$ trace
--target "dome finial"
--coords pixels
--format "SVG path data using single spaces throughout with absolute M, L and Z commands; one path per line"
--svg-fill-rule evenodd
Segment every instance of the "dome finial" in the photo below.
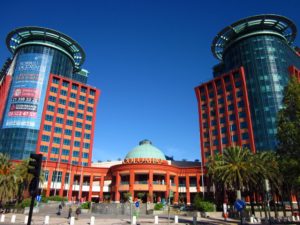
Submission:
M 149 140 L 147 139 L 143 139 L 145 140 L 140 141 L 139 144 L 140 145 L 148 144 L 152 145 L 152 142 Z

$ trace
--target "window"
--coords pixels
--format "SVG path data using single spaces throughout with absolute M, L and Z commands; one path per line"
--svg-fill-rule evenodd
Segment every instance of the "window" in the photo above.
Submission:
M 62 178 L 62 172 L 60 171 L 53 171 L 52 180 L 52 182 L 61 182 Z
M 238 107 L 241 108 L 239 107 L 244 107 L 244 102 L 242 100 L 238 102 Z
M 240 87 L 241 85 L 241 81 L 237 81 L 235 84 L 236 88 Z
M 59 79 L 54 77 L 53 76 L 52 82 L 56 84 L 60 83 L 59 82 Z
M 64 99 L 59 99 L 59 103 L 63 105 L 66 105 L 66 100 Z
M 58 108 L 58 113 L 63 114 L 64 114 L 64 109 L 62 108 Z
M 89 112 L 93 112 L 93 108 L 89 106 L 88 108 L 87 106 L 87 111 Z
M 42 145 L 40 147 L 40 151 L 46 153 L 48 152 L 48 146 Z
M 53 116 L 49 115 L 46 115 L 46 119 L 45 117 L 46 121 L 53 121 Z
M 243 95 L 243 94 L 242 90 L 241 90 L 237 92 L 237 97 L 242 97 Z
M 218 104 L 223 104 L 224 103 L 224 99 L 223 98 L 219 98 L 221 99 L 218 99 Z
M 246 140 L 249 139 L 249 135 L 248 132 L 246 132 L 242 134 L 242 140 Z
M 78 85 L 76 84 L 72 84 L 72 88 L 73 90 L 77 90 L 78 89 Z
M 226 120 L 223 116 L 220 120 L 221 125 L 222 124 L 225 124 Z
M 88 166 L 88 163 L 87 162 L 83 162 L 82 165 L 83 166 Z
M 231 121 L 234 121 L 236 119 L 235 114 L 231 114 L 229 117 L 230 122 Z
M 239 112 L 239 117 L 241 118 L 245 118 L 246 117 L 246 113 L 242 111 L 243 112 Z
M 51 126 L 50 125 L 46 125 L 45 123 L 44 128 L 44 130 L 47 131 L 51 131 Z
M 216 129 L 215 128 L 212 132 L 213 135 L 217 135 L 218 134 L 218 130 Z
M 65 87 L 68 87 L 69 83 L 69 82 L 64 80 L 62 85 Z
M 81 87 L 81 91 L 82 93 L 86 93 L 87 92 L 87 88 L 85 87 Z
M 54 154 L 58 154 L 59 153 L 59 149 L 56 147 L 52 147 L 51 153 Z
M 90 139 L 90 134 L 84 134 L 84 138 L 86 139 Z
M 83 119 L 83 114 L 81 113 L 77 113 L 77 118 L 82 119 Z
M 64 145 L 68 145 L 69 147 L 70 143 L 70 140 L 68 139 L 64 139 L 63 142 Z
M 213 141 L 213 145 L 216 146 L 218 145 L 218 140 L 217 139 Z
M 63 124 L 63 118 L 59 117 L 56 117 L 56 122 L 60 124 Z
M 50 161 L 57 162 L 58 160 L 58 158 L 50 158 Z
M 80 147 L 80 142 L 78 141 L 74 141 L 74 146 L 76 147 Z
M 44 172 L 44 180 L 47 181 L 48 181 L 49 172 L 50 171 L 46 170 Z
M 72 165 L 78 165 L 78 161 L 72 161 Z
M 215 126 L 217 124 L 216 120 L 212 120 L 211 123 L 212 126 Z
M 76 122 L 76 127 L 81 128 L 82 128 L 82 123 L 80 122 Z
M 88 101 L 88 103 L 93 104 L 94 103 L 94 99 L 89 98 Z
M 54 109 L 55 107 L 51 105 L 48 105 L 47 108 L 48 111 L 54 112 Z
M 90 130 L 91 130 L 91 125 L 89 124 L 85 124 L 85 129 Z
M 72 130 L 68 129 L 65 129 L 65 133 L 64 131 L 65 135 L 72 135 Z
M 81 137 L 81 132 L 77 131 L 75 131 L 75 137 Z
M 49 142 L 50 138 L 48 135 L 42 135 L 42 141 Z
M 229 143 L 228 142 L 228 141 L 227 137 L 223 137 L 222 139 L 222 143 L 225 144 Z
M 232 131 L 236 131 L 237 129 L 236 125 L 234 124 L 233 123 L 230 127 L 231 132 Z
M 232 137 L 231 135 L 232 141 L 233 142 L 237 142 L 238 140 L 238 136 L 237 135 L 233 135 Z
M 82 158 L 88 158 L 89 156 L 89 154 L 84 152 L 82 154 Z
M 49 97 L 49 101 L 54 102 L 56 102 L 56 97 L 50 95 Z
M 67 91 L 66 90 L 62 90 L 60 91 L 61 95 L 66 96 L 67 96 Z
M 73 126 L 73 121 L 71 120 L 67 120 L 67 123 L 66 124 L 70 126 Z
M 234 106 L 235 105 L 231 104 L 229 105 L 228 106 L 228 110 L 230 111 L 234 110 Z
M 222 135 L 223 134 L 226 133 L 226 129 L 227 131 L 226 127 L 222 127 L 221 130 Z
M 71 107 L 75 108 L 75 102 L 70 101 L 69 103 L 69 107 Z
M 56 93 L 57 93 L 57 88 L 55 87 L 51 87 L 50 90 L 51 92 Z
M 76 99 L 76 94 L 72 92 L 71 91 L 70 97 Z
M 83 104 L 79 104 L 78 107 L 80 110 L 84 110 L 84 105 Z
M 227 98 L 228 101 L 232 101 L 233 100 L 233 96 L 232 95 L 228 95 Z
M 60 144 L 60 141 L 61 139 L 57 137 L 54 137 L 53 140 L 54 143 L 59 144 Z
M 87 115 L 86 118 L 86 120 L 91 121 L 92 121 L 92 116 Z
M 219 109 L 219 113 L 221 114 L 225 112 L 225 108 L 223 107 Z
M 85 101 L 85 96 L 80 95 L 80 98 L 78 98 L 82 101 Z
M 95 96 L 95 93 L 96 91 L 92 89 L 90 89 L 90 95 Z
M 62 151 L 62 155 L 67 156 L 69 155 L 70 151 L 66 149 L 63 149 Z
M 69 116 L 73 117 L 74 115 L 74 111 L 68 110 L 68 116 Z
M 79 157 L 79 151 L 73 151 L 73 157 Z
M 65 178 L 65 184 L 69 184 L 70 174 L 68 173 L 66 173 Z
M 240 126 L 242 129 L 248 128 L 247 127 L 247 122 L 245 121 L 241 123 Z
M 84 143 L 84 148 L 90 149 L 88 148 L 90 148 L 90 144 L 88 143 Z
M 54 130 L 55 133 L 62 133 L 62 128 L 58 127 L 55 127 Z

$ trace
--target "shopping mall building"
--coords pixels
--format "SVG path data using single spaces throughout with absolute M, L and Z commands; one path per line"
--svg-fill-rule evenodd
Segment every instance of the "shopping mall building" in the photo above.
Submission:
M 221 30 L 214 39 L 211 47 L 213 55 L 220 61 L 213 69 L 213 79 L 202 84 L 195 88 L 196 95 L 198 102 L 202 163 L 206 164 L 209 157 L 223 152 L 224 147 L 236 145 L 246 147 L 253 152 L 276 150 L 276 120 L 278 111 L 282 108 L 283 91 L 289 80 L 291 75 L 299 77 L 300 59 L 299 49 L 293 45 L 297 31 L 295 24 L 289 19 L 282 16 L 270 14 L 264 14 L 250 17 L 240 20 Z
M 43 154 L 43 166 L 45 181 L 41 186 L 42 191 L 48 196 L 56 195 L 65 196 L 70 200 L 88 200 L 101 201 L 108 200 L 119 202 L 123 200 L 126 193 L 130 192 L 133 198 L 142 197 L 144 201 L 157 202 L 170 197 L 173 203 L 184 202 L 190 204 L 195 194 L 203 190 L 201 186 L 201 166 L 199 162 L 192 162 L 167 160 L 164 154 L 147 140 L 141 141 L 139 145 L 127 154 L 123 161 L 99 163 L 91 163 L 96 115 L 96 110 L 100 92 L 97 88 L 87 85 L 88 71 L 82 68 L 85 58 L 85 53 L 78 43 L 71 38 L 55 30 L 38 27 L 23 27 L 12 31 L 7 35 L 6 44 L 13 56 L 5 62 L 0 75 L 0 152 L 8 154 L 12 160 L 16 161 L 29 158 L 30 153 L 35 152 Z

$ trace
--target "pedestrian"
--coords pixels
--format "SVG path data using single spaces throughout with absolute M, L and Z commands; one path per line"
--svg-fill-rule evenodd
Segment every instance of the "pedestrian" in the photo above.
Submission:
M 61 216 L 59 215 L 61 215 L 62 206 L 63 205 L 59 204 L 57 215 Z
M 68 214 L 68 218 L 69 220 L 72 216 L 72 208 L 73 207 L 69 206 Z
M 81 213 L 81 210 L 79 206 L 78 206 L 75 212 L 76 214 L 76 220 L 80 219 L 79 218 L 79 214 Z

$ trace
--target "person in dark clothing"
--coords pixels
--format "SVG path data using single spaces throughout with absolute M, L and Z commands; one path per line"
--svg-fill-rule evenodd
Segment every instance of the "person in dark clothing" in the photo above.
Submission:
M 72 207 L 70 205 L 68 212 L 68 219 L 72 217 Z
M 62 206 L 63 205 L 59 204 L 57 215 L 61 215 Z
M 76 219 L 78 220 L 79 219 L 79 215 L 81 212 L 81 210 L 79 206 L 78 206 L 75 212 L 76 214 Z

